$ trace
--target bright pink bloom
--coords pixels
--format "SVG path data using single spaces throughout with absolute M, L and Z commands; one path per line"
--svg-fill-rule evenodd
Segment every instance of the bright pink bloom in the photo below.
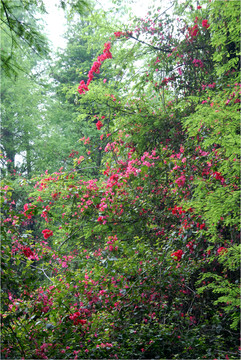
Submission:
M 90 91 L 88 87 L 90 83 L 94 78 L 94 73 L 99 74 L 100 72 L 100 68 L 102 64 L 102 62 L 113 57 L 110 51 L 111 46 L 110 42 L 108 42 L 104 44 L 104 48 L 103 52 L 104 53 L 99 56 L 98 55 L 97 61 L 94 62 L 88 74 L 88 79 L 86 85 L 83 79 L 81 82 L 78 88 L 78 92 L 81 94 L 85 94 L 86 91 Z
M 185 183 L 185 179 L 186 180 L 184 175 L 181 175 L 175 182 L 179 187 L 183 187 Z
M 72 315 L 69 316 L 70 320 L 73 320 L 73 323 L 74 325 L 81 324 L 83 325 L 88 321 L 83 319 L 78 319 L 81 315 L 79 311 L 76 312 Z

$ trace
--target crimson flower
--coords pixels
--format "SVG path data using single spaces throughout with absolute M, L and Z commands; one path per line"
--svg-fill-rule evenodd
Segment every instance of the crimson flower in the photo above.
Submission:
M 208 20 L 204 19 L 202 22 L 202 26 L 207 29 L 209 28 L 210 24 L 208 24 Z
M 33 256 L 34 254 L 29 247 L 25 247 L 23 250 L 24 255 L 27 257 Z
M 103 125 L 101 121 L 98 121 L 96 124 L 97 129 L 100 130 L 101 128 L 102 126 L 103 128 Z
M 79 311 L 76 312 L 72 315 L 69 316 L 70 320 L 73 320 L 73 324 L 76 325 L 80 323 L 81 324 L 83 325 L 88 321 L 83 319 L 79 319 L 77 318 L 81 316 L 81 315 Z
M 44 237 L 44 239 L 47 239 L 51 236 L 53 236 L 53 231 L 49 230 L 50 229 L 46 229 L 42 231 L 42 233 Z
M 188 28 L 189 33 L 191 37 L 193 37 L 197 36 L 197 35 L 199 31 L 198 25 L 197 24 L 192 28 Z
M 219 247 L 217 251 L 219 255 L 222 255 L 226 253 L 227 251 L 228 250 L 224 247 L 220 247 L 220 249 Z
M 178 250 L 170 255 L 175 258 L 174 259 L 174 260 L 179 261 L 181 260 L 183 254 L 184 254 L 182 250 Z

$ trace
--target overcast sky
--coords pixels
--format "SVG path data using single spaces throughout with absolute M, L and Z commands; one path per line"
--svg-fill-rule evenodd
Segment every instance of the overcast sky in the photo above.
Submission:
M 65 31 L 66 19 L 65 19 L 63 10 L 57 7 L 56 4 L 60 2 L 57 0 L 44 0 L 46 9 L 48 13 L 48 14 L 44 15 L 44 19 L 46 22 L 46 32 L 50 40 L 53 44 L 53 48 L 55 49 L 58 47 L 64 47 L 66 43 L 66 40 L 61 36 L 63 35 Z
M 65 47 L 66 41 L 62 36 L 65 31 L 66 20 L 64 15 L 64 11 L 60 8 L 56 6 L 59 2 L 59 0 L 44 0 L 45 6 L 48 13 L 43 17 L 46 22 L 46 32 L 50 40 L 53 44 L 54 51 L 57 47 Z M 148 7 L 155 1 L 153 0 L 136 0 L 134 5 L 132 5 L 133 13 L 137 16 L 145 16 L 147 12 Z M 98 2 L 104 9 L 108 4 L 108 0 L 99 0 Z M 170 1 L 166 0 L 167 1 L 162 1 L 164 5 L 165 3 L 170 5 Z M 125 1 L 128 3 L 128 0 Z

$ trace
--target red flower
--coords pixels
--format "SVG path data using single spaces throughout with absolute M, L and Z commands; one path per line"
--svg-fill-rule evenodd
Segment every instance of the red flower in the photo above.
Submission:
M 42 233 L 44 237 L 44 239 L 47 239 L 51 236 L 53 236 L 53 231 L 49 230 L 50 229 L 46 229 L 42 231 Z
M 225 180 L 221 174 L 220 172 L 215 172 L 214 171 L 213 176 L 216 180 L 220 180 L 222 184 L 226 181 Z
M 34 254 L 29 247 L 25 247 L 23 250 L 24 255 L 27 257 L 33 256 Z
M 197 6 L 197 9 L 201 9 L 202 7 L 201 6 Z
M 30 204 L 25 204 L 24 207 L 25 213 L 24 211 L 24 216 L 25 216 L 29 219 L 31 219 L 33 215 L 33 212 L 31 211 L 28 213 L 26 213 L 27 211 L 32 210 L 37 206 Z
M 207 21 L 206 19 L 202 21 L 202 26 L 207 29 L 209 28 L 210 24 L 208 24 L 208 19 Z
M 103 125 L 101 121 L 98 121 L 96 124 L 97 129 L 100 130 L 101 128 L 102 126 L 103 128 Z
M 81 81 L 79 86 L 78 88 L 78 92 L 81 94 L 85 94 L 86 91 L 90 91 L 89 90 L 88 86 L 90 83 L 94 78 L 94 73 L 98 74 L 100 73 L 100 69 L 102 62 L 113 57 L 110 51 L 111 46 L 110 42 L 108 42 L 104 44 L 104 49 L 103 54 L 101 54 L 93 64 L 88 74 L 88 80 L 86 84 L 85 84 L 84 80 Z
M 80 323 L 81 324 L 83 325 L 88 321 L 83 319 L 79 319 L 77 318 L 81 316 L 81 315 L 79 311 L 76 312 L 72 315 L 69 316 L 70 320 L 73 320 L 73 324 L 76 325 Z
M 217 251 L 219 255 L 222 255 L 226 253 L 227 251 L 228 250 L 224 247 L 220 247 Z
M 184 254 L 182 250 L 179 250 L 171 254 L 171 256 L 174 257 L 174 260 L 179 261 L 181 260 L 183 254 Z
M 197 35 L 199 31 L 198 25 L 197 24 L 192 28 L 188 28 L 189 33 L 191 37 L 193 37 L 197 36 Z

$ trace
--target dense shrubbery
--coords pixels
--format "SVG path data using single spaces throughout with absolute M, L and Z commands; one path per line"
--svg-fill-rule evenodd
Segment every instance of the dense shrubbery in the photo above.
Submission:
M 133 85 L 133 77 L 127 72 L 123 86 L 131 91 L 122 91 L 109 80 L 89 83 L 89 88 L 82 82 L 80 88 L 79 121 L 85 121 L 89 114 L 87 106 L 97 111 L 91 120 L 93 137 L 80 139 L 86 145 L 86 154 L 73 153 L 75 168 L 69 173 L 60 170 L 52 174 L 46 174 L 20 185 L 28 193 L 28 201 L 23 205 L 10 181 L 5 180 L 2 186 L 2 311 L 2 356 L 6 358 L 41 359 L 124 358 L 195 359 L 238 359 L 239 315 L 239 167 L 240 163 L 239 148 L 240 85 L 238 76 L 239 6 L 237 2 L 218 2 L 204 3 L 196 9 L 188 2 L 181 6 L 175 5 L 174 19 L 155 8 L 146 18 L 137 20 L 127 29 L 118 29 L 106 49 L 118 55 L 119 42 L 126 42 L 124 53 L 128 54 L 130 41 L 133 53 L 143 52 L 143 73 Z M 88 177 L 84 169 L 89 167 L 98 153 L 100 174 L 94 178 Z M 88 77 L 92 80 L 93 70 L 99 70 L 103 63 L 112 61 L 109 56 L 99 58 Z M 185 9 L 187 16 L 182 16 Z

